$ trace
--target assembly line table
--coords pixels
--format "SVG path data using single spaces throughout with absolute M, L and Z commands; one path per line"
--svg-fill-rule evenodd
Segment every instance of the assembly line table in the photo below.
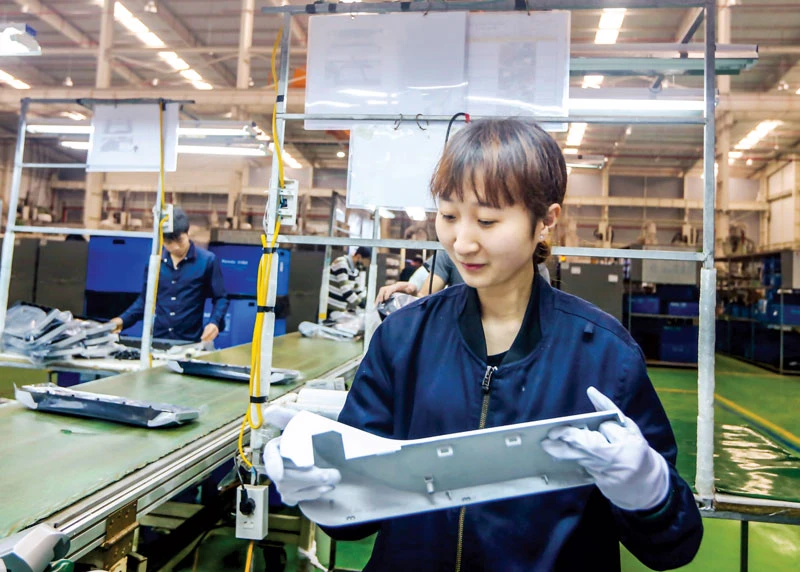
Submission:
M 0 405 L 0 433 L 4 436 L 0 449 L 6 468 L 0 475 L 0 539 L 42 521 L 56 525 L 72 537 L 72 554 L 82 555 L 101 542 L 105 532 L 105 517 L 135 500 L 139 516 L 145 514 L 204 476 L 233 456 L 240 425 L 248 403 L 248 384 L 186 376 L 174 373 L 162 366 L 87 382 L 81 386 L 82 390 L 197 408 L 202 412 L 197 421 L 175 428 L 149 430 L 101 421 L 31 411 L 14 401 Z M 274 339 L 273 366 L 298 370 L 305 376 L 294 384 L 272 386 L 269 398 L 273 400 L 302 386 L 305 380 L 355 368 L 362 353 L 362 342 L 341 342 L 304 338 L 296 333 Z M 204 360 L 240 365 L 250 364 L 250 344 L 205 355 Z

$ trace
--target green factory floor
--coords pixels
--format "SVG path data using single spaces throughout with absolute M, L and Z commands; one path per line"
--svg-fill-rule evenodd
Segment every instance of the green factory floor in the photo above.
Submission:
M 800 377 L 782 376 L 726 356 L 716 355 L 716 371 L 715 448 L 719 454 L 714 462 L 719 492 L 755 497 L 800 501 L 800 416 L 796 413 L 800 400 Z M 693 482 L 696 462 L 695 450 L 697 403 L 697 370 L 690 369 L 650 368 L 649 373 L 670 418 L 679 446 L 678 468 L 687 481 Z M 789 572 L 800 570 L 800 526 L 753 522 L 749 524 L 749 569 L 757 571 Z M 740 569 L 740 522 L 706 518 L 703 544 L 693 563 L 681 570 L 687 571 L 735 572 Z M 217 536 L 207 540 L 198 552 L 198 571 L 217 572 L 243 569 L 246 544 L 229 537 Z M 337 568 L 360 570 L 368 559 L 372 545 L 372 538 L 357 542 L 337 543 Z M 626 572 L 649 570 L 622 548 L 622 570 Z M 287 546 L 288 560 L 287 571 L 296 570 L 296 550 Z M 255 571 L 265 570 L 263 557 L 259 553 L 255 560 Z

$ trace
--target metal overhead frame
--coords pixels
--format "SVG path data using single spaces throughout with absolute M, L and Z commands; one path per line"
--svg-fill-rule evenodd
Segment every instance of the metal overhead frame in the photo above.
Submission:
M 740 70 L 751 65 L 758 52 L 751 46 L 716 46 L 717 7 L 714 0 L 486 0 L 475 2 L 447 2 L 443 1 L 374 3 L 319 3 L 261 8 L 264 14 L 282 14 L 284 30 L 281 60 L 277 123 L 282 143 L 285 122 L 291 120 L 344 120 L 401 121 L 406 118 L 397 115 L 349 114 L 336 115 L 284 113 L 288 91 L 288 37 L 292 15 L 371 14 L 450 11 L 492 11 L 569 10 L 614 8 L 653 8 L 676 7 L 699 8 L 704 12 L 705 39 L 703 44 L 669 45 L 686 60 L 695 60 L 691 69 L 684 60 L 679 67 L 685 72 L 702 72 L 704 79 L 704 110 L 702 118 L 651 117 L 617 118 L 572 115 L 567 118 L 534 118 L 541 122 L 558 122 L 670 124 L 702 124 L 704 128 L 703 167 L 704 184 L 702 252 L 685 252 L 646 250 L 638 251 L 608 248 L 553 248 L 554 254 L 569 256 L 588 256 L 606 258 L 638 258 L 654 260 L 686 260 L 702 263 L 699 326 L 697 458 L 695 482 L 698 503 L 705 515 L 741 519 L 744 527 L 748 519 L 759 520 L 770 517 L 749 515 L 747 499 L 722 498 L 714 490 L 714 396 L 716 273 L 714 266 L 716 176 L 714 171 L 715 151 L 715 116 L 717 55 L 735 58 Z M 277 241 L 292 244 L 324 244 L 395 247 L 441 248 L 438 242 L 383 239 L 338 239 L 330 237 L 282 236 Z M 265 215 L 265 230 L 275 231 L 276 209 L 277 170 L 273 169 L 270 198 Z M 797 503 L 771 502 L 794 515 L 783 521 L 798 524 Z M 428 121 L 449 121 L 451 116 L 424 116 Z M 724 503 L 725 512 L 715 513 L 715 504 Z M 600 67 L 615 67 L 606 57 Z M 720 73 L 734 73 L 733 67 L 727 66 Z M 653 52 L 664 50 L 653 46 Z M 631 61 L 638 54 L 629 54 Z
M 24 163 L 24 154 L 27 131 L 27 114 L 31 104 L 59 105 L 74 104 L 90 107 L 99 104 L 138 104 L 193 103 L 189 101 L 176 101 L 157 98 L 113 99 L 42 99 L 22 98 L 15 153 L 7 220 L 0 261 L 0 337 L 4 331 L 7 313 L 9 291 L 16 233 L 32 233 L 101 236 L 136 237 L 149 237 L 153 239 L 152 254 L 160 259 L 161 252 L 157 252 L 162 209 L 161 198 L 161 181 L 159 177 L 154 208 L 153 233 L 80 229 L 75 228 L 20 226 L 16 225 L 16 216 L 21 186 L 22 170 L 31 168 L 74 169 L 85 169 L 87 165 L 83 163 Z M 148 298 L 144 312 L 144 325 L 141 348 L 141 364 L 148 367 L 154 317 L 155 283 L 155 274 L 149 269 L 146 289 Z

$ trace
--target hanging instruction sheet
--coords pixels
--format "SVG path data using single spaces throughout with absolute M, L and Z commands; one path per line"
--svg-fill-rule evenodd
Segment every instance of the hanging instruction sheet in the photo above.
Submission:
M 431 177 L 443 151 L 446 126 L 433 124 L 422 130 L 413 120 L 395 127 L 391 125 L 359 124 L 351 129 L 348 177 L 347 206 L 351 208 L 370 208 L 381 207 L 398 210 L 413 207 L 431 210 L 436 208 L 429 190 Z
M 451 115 L 464 110 L 466 92 L 464 48 L 467 14 L 463 12 L 447 13 L 371 15 L 310 17 L 307 65 L 307 79 L 305 112 L 309 114 L 358 114 Z M 353 122 L 305 121 L 306 129 L 347 128 Z
M 527 13 L 521 12 L 497 13 L 470 13 L 467 30 L 467 78 L 468 84 L 467 111 L 474 115 L 505 116 L 545 116 L 564 117 L 568 116 L 570 13 L 565 11 Z
M 86 171 L 91 172 L 160 172 L 160 128 L 159 107 L 158 103 L 142 104 L 126 104 L 113 105 L 97 105 L 94 109 Z M 179 103 L 169 103 L 164 112 L 164 161 L 165 171 L 174 172 L 177 167 L 177 132 L 179 120 Z

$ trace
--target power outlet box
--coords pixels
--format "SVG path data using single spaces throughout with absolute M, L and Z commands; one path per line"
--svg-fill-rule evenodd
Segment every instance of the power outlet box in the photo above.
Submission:
M 268 485 L 243 485 L 237 489 L 236 510 L 236 537 L 240 539 L 255 540 L 262 540 L 267 536 L 268 528 Z M 248 514 L 242 512 L 243 507 Z

